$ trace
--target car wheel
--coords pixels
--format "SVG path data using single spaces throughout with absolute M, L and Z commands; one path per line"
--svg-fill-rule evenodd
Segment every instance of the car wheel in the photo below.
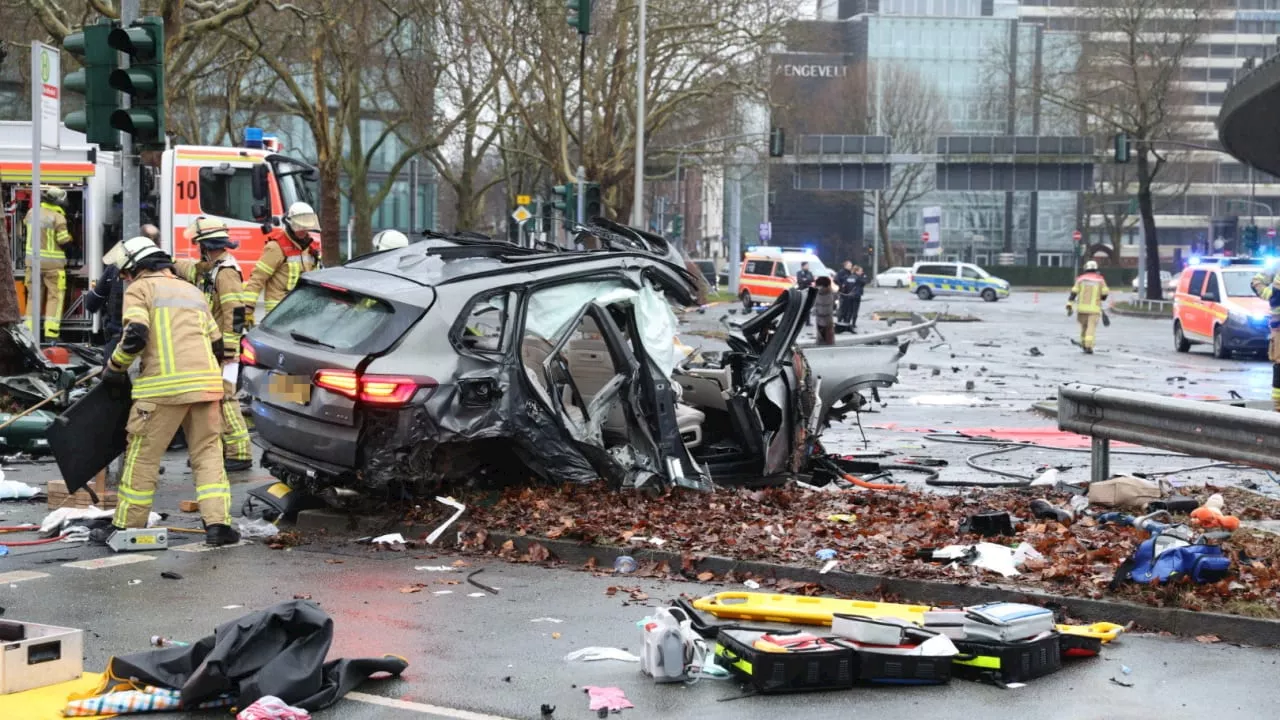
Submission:
M 919 298 L 923 300 L 928 300 L 932 299 L 933 294 L 930 288 L 926 286 L 922 286 L 918 288 L 916 293 Z
M 1175 351 L 1181 353 L 1188 353 L 1192 344 L 1184 335 L 1180 322 L 1175 322 L 1174 329 Z
M 746 312 L 750 312 L 753 308 L 753 304 L 752 297 L 749 290 L 743 289 L 740 294 L 740 299 Z
M 984 301 L 989 302 L 996 302 L 998 298 L 996 293 L 992 288 L 987 288 L 982 291 L 981 296 Z
M 1231 351 L 1225 347 L 1225 341 L 1220 327 L 1215 329 L 1213 340 L 1213 357 L 1220 359 L 1229 359 L 1231 356 Z
M 898 280 L 896 283 L 895 287 L 898 288 L 904 288 L 905 286 L 904 282 L 902 280 Z

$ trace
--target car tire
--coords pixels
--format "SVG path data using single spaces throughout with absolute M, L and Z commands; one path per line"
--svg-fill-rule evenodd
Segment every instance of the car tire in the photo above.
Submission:
M 922 300 L 932 300 L 933 294 L 930 288 L 926 286 L 920 286 L 916 292 L 917 296 Z
M 898 288 L 904 288 L 905 286 L 904 282 L 900 280 L 899 279 L 896 283 L 895 287 Z
M 1176 352 L 1183 353 L 1189 352 L 1192 344 L 1185 336 L 1181 326 L 1180 322 L 1175 321 L 1174 330 L 1174 342 Z
M 989 302 L 996 302 L 998 299 L 996 292 L 992 288 L 987 288 L 982 291 L 981 296 L 984 301 Z
M 1218 359 L 1230 359 L 1232 354 L 1230 350 L 1225 347 L 1225 341 L 1222 336 L 1223 334 L 1220 327 L 1215 329 L 1213 340 L 1213 356 Z
M 744 308 L 744 311 L 749 312 L 753 309 L 754 305 L 750 291 L 745 289 L 741 291 L 740 296 L 739 296 Z

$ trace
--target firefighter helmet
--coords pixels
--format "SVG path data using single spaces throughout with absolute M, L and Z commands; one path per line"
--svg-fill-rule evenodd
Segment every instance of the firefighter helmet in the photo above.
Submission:
M 309 239 L 310 233 L 318 232 L 320 228 L 318 217 L 312 206 L 304 202 L 294 202 L 288 209 L 283 219 L 286 230 L 296 239 Z
M 1090 260 L 1085 263 L 1084 268 L 1085 271 L 1097 271 L 1099 268 L 1097 261 Z
M 41 199 L 45 202 L 61 205 L 67 199 L 67 191 L 59 186 L 41 185 Z
M 376 234 L 373 239 L 373 248 L 374 252 L 406 247 L 410 244 L 407 236 L 396 230 L 385 230 Z
M 117 265 L 121 272 L 130 272 L 135 269 L 139 262 L 145 258 L 152 257 L 158 254 L 164 256 L 164 252 L 153 242 L 145 236 L 137 236 L 124 241 L 111 250 L 107 255 L 107 259 Z
M 205 250 L 218 250 L 238 247 L 238 243 L 230 239 L 228 227 L 225 222 L 219 219 L 205 216 L 199 216 L 185 229 L 184 236 L 187 241 L 199 243 Z

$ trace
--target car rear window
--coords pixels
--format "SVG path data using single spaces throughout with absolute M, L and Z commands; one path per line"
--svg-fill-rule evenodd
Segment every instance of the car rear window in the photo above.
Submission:
M 339 351 L 360 351 L 363 345 L 376 336 L 379 330 L 393 317 L 394 311 L 390 305 L 378 299 L 343 290 L 317 284 L 304 284 L 299 286 L 282 301 L 279 306 L 264 319 L 261 327 L 272 334 L 290 337 L 296 334 L 309 339 L 301 342 L 312 341 Z

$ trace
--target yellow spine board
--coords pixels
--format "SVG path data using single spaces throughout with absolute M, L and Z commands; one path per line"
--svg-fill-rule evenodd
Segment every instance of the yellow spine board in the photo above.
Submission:
M 881 618 L 893 618 L 923 625 L 925 612 L 934 609 L 927 606 L 880 602 L 736 591 L 726 591 L 696 599 L 693 604 L 695 608 L 719 618 L 760 622 L 831 626 L 834 614 L 850 614 Z M 1124 630 L 1123 626 L 1107 622 L 1098 622 L 1088 625 L 1056 625 L 1058 632 L 1100 639 L 1104 643 L 1110 643 Z

